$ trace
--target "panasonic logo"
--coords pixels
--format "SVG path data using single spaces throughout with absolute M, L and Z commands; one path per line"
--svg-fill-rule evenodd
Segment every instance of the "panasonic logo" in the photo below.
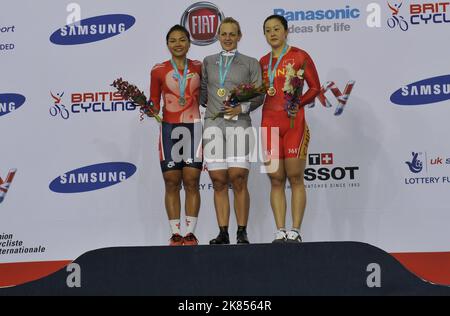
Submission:
M 289 11 L 281 8 L 277 8 L 273 10 L 274 14 L 284 16 L 287 21 L 301 21 L 318 20 L 351 19 L 356 19 L 360 17 L 360 10 L 355 8 L 351 8 L 348 4 L 345 8 L 337 9 L 319 10 L 297 11 Z

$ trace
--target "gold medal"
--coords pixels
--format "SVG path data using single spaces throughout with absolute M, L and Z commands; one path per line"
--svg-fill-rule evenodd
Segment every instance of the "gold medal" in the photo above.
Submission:
M 186 103 L 186 99 L 184 97 L 180 97 L 179 100 L 179 102 L 180 106 L 184 106 Z
M 275 96 L 277 92 L 275 88 L 272 86 L 267 90 L 267 93 L 268 95 L 273 97 L 274 96 Z
M 219 90 L 218 88 L 217 95 L 220 97 L 224 97 L 226 94 L 226 90 L 224 88 L 220 88 Z

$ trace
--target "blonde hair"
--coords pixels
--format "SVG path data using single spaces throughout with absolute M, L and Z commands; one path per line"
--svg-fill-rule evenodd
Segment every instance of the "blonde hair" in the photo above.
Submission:
M 226 23 L 235 24 L 237 26 L 238 30 L 238 35 L 241 36 L 242 36 L 242 34 L 239 22 L 232 17 L 227 17 L 223 20 L 222 20 L 219 26 L 219 34 L 220 32 L 221 26 Z

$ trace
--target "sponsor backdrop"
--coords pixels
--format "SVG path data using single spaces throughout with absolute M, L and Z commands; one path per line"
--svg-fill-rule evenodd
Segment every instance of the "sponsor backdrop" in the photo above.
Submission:
M 193 43 L 188 57 L 199 60 L 221 49 L 214 37 L 219 22 L 226 15 L 240 20 L 243 34 L 238 50 L 258 59 L 269 51 L 262 32 L 263 19 L 273 13 L 285 16 L 289 22 L 289 42 L 308 51 L 316 64 L 323 87 L 321 95 L 306 110 L 311 139 L 305 179 L 308 201 L 302 232 L 305 241 L 335 241 L 350 240 L 366 242 L 390 252 L 436 252 L 449 250 L 450 146 L 444 136 L 449 134 L 450 88 L 449 46 L 446 41 L 450 26 L 450 6 L 448 2 L 406 1 L 326 1 L 262 0 L 256 1 L 218 0 L 213 2 L 165 1 L 157 4 L 147 1 L 40 1 L 23 0 L 4 3 L 0 12 L 0 134 L 2 138 L 0 161 L 0 263 L 63 262 L 73 260 L 87 251 L 104 247 L 166 245 L 170 236 L 163 200 L 164 189 L 157 150 L 159 127 L 153 119 L 140 120 L 135 104 L 121 99 L 110 86 L 114 78 L 123 77 L 148 92 L 150 70 L 154 64 L 169 59 L 165 41 L 166 31 L 174 24 L 183 23 L 192 32 Z M 255 243 L 271 242 L 275 228 L 269 201 L 269 182 L 257 161 L 252 167 L 250 178 L 251 209 L 248 229 L 250 240 Z M 212 186 L 207 172 L 203 172 L 200 186 L 202 202 L 197 232 L 201 244 L 205 244 L 217 233 Z M 259 108 L 251 115 L 254 125 L 259 126 L 262 112 Z M 233 237 L 236 225 L 232 215 L 230 230 Z

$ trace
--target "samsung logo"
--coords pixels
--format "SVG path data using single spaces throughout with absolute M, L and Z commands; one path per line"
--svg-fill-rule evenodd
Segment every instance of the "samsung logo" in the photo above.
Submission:
M 59 193 L 76 193 L 92 191 L 102 189 L 122 182 L 131 177 L 137 170 L 136 166 L 130 163 L 122 162 L 111 162 L 109 163 L 103 163 L 84 167 L 67 172 L 52 181 L 49 186 L 51 191 Z
M 450 75 L 444 75 L 442 76 L 434 77 L 409 84 L 400 88 L 391 95 L 390 99 L 392 103 L 400 105 L 422 105 L 444 101 L 450 99 Z
M 135 23 L 135 19 L 133 16 L 121 14 L 114 14 L 112 15 L 106 15 L 89 18 L 63 27 L 54 32 L 50 37 L 51 42 L 58 45 L 75 45 L 89 43 L 99 41 L 121 34 L 132 27 Z
M 345 8 L 337 9 L 319 10 L 297 11 L 288 11 L 281 8 L 277 8 L 273 10 L 275 15 L 280 15 L 286 18 L 287 21 L 298 21 L 321 20 L 348 19 L 356 19 L 360 17 L 360 10 L 355 8 L 351 8 L 348 4 Z
M 24 104 L 26 99 L 23 95 L 10 93 L 6 93 L 8 94 L 0 94 L 0 116 L 2 116 L 10 113 L 14 111 Z

